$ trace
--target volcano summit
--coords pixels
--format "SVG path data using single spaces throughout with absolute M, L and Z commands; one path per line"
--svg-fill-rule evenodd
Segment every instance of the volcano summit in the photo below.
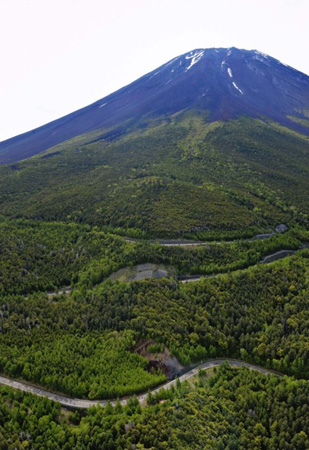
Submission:
M 4 164 L 23 159 L 33 155 L 71 138 L 100 129 L 108 129 L 107 137 L 103 132 L 102 138 L 112 139 L 126 133 L 133 126 L 144 126 L 149 119 L 169 116 L 181 111 L 195 110 L 207 112 L 209 121 L 225 120 L 242 116 L 257 118 L 270 119 L 302 133 L 309 134 L 308 120 L 309 110 L 309 77 L 271 57 L 255 50 L 248 51 L 235 48 L 197 49 L 177 57 L 125 87 L 86 107 L 41 127 L 0 143 L 0 163 Z

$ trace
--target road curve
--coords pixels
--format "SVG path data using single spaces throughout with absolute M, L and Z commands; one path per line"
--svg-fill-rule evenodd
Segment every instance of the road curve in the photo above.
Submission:
M 184 246 L 182 247 L 196 246 L 198 245 L 203 246 L 211 244 L 218 244 L 220 245 L 226 243 L 228 244 L 236 242 L 240 240 L 250 242 L 257 240 L 262 240 L 267 239 L 272 236 L 276 235 L 276 232 L 272 232 L 270 233 L 258 234 L 254 236 L 247 238 L 238 238 L 227 240 L 214 240 L 204 241 L 185 239 L 161 239 L 159 238 L 150 240 L 146 239 L 138 238 L 131 238 L 127 236 L 121 236 L 125 241 L 132 243 L 147 241 L 153 244 L 159 244 L 163 246 Z
M 309 248 L 309 242 L 302 242 L 301 248 L 295 250 L 283 249 L 271 254 L 267 255 L 262 259 L 256 263 L 248 266 L 242 269 L 236 269 L 231 272 L 237 272 L 240 270 L 245 270 L 258 264 L 268 264 L 277 260 L 282 259 L 293 254 L 299 250 Z M 181 275 L 177 276 L 178 282 L 185 283 L 199 281 L 203 278 L 213 278 L 222 275 L 227 274 L 227 272 L 220 272 L 216 273 L 204 274 L 186 275 Z M 63 294 L 70 295 L 71 291 L 71 287 L 69 286 L 61 287 L 58 291 L 48 292 L 46 296 L 50 299 L 55 296 Z M 25 296 L 26 300 L 29 296 Z M 196 245 L 195 243 L 191 245 Z
M 62 405 L 73 409 L 80 408 L 84 409 L 99 405 L 103 407 L 108 403 L 108 400 L 86 400 L 67 397 L 63 395 L 51 392 L 47 390 L 33 386 L 32 385 L 21 381 L 17 381 L 1 376 L 0 377 L 0 384 L 24 391 L 36 395 L 47 398 L 53 401 L 58 402 Z M 283 376 L 283 374 L 262 368 L 262 367 L 234 359 L 213 359 L 195 367 L 179 377 L 179 381 L 182 382 L 198 374 L 199 370 L 206 370 L 218 366 L 224 362 L 228 362 L 230 366 L 237 367 L 246 367 L 252 370 L 255 370 L 266 375 L 272 375 Z M 161 389 L 168 389 L 172 386 L 176 386 L 177 379 L 175 379 L 164 384 L 152 390 L 151 393 L 156 394 Z M 147 393 L 142 394 L 136 396 L 141 403 L 145 403 L 147 398 Z M 130 397 L 120 399 L 120 404 L 125 405 Z M 111 400 L 110 403 L 114 406 L 117 400 Z
M 302 243 L 302 247 L 296 250 L 281 250 L 266 256 L 263 259 L 256 263 L 248 266 L 242 269 L 237 269 L 230 272 L 230 273 L 237 272 L 241 270 L 245 270 L 251 267 L 257 266 L 259 264 L 268 264 L 292 255 L 302 248 L 306 248 L 307 243 Z M 178 279 L 181 283 L 185 283 L 199 281 L 203 278 L 214 278 L 227 273 L 228 272 L 217 272 L 219 273 L 203 274 L 199 275 L 183 276 L 179 276 Z

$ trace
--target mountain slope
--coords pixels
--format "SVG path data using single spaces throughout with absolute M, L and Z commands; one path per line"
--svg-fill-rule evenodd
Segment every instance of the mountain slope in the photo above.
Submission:
M 81 134 L 98 131 L 96 138 L 110 141 L 126 133 L 133 127 L 145 127 L 150 120 L 168 116 L 184 110 L 193 109 L 206 112 L 210 121 L 225 120 L 243 115 L 262 118 L 267 117 L 293 129 L 309 135 L 309 76 L 281 63 L 273 58 L 256 51 L 239 50 L 235 48 L 229 49 L 198 49 L 177 57 L 127 86 L 104 98 L 84 108 L 39 128 L 0 143 L 0 163 L 4 164 L 24 159 Z
M 39 129 L 0 144 L 2 162 L 15 160 L 36 153 L 32 158 L 0 166 L 0 211 L 4 216 L 87 223 L 132 236 L 214 238 L 247 236 L 272 229 L 279 223 L 308 223 L 309 201 L 308 190 L 309 168 L 308 110 L 308 77 L 258 52 L 233 49 L 196 50 L 177 58 L 99 102 Z
M 309 143 L 305 136 L 274 123 L 266 123 L 260 119 L 240 118 L 222 122 L 209 123 L 204 115 L 191 111 L 141 130 L 136 130 L 112 142 L 100 140 L 89 144 L 81 144 L 74 139 L 51 149 L 26 161 L 0 167 L 0 206 L 2 214 L 12 217 L 20 216 L 37 219 L 74 221 L 110 227 L 114 231 L 147 236 L 176 236 L 191 233 L 205 233 L 212 236 L 215 231 L 219 236 L 252 235 L 261 230 L 267 230 L 282 222 L 287 223 L 308 214 Z

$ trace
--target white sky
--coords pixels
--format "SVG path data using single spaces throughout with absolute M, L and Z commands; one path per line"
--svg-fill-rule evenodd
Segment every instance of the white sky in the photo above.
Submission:
M 196 48 L 223 47 L 234 47 L 260 50 L 308 74 L 309 70 L 308 50 L 309 46 L 309 0 L 91 0 L 0 0 L 0 141 L 34 128 L 91 103 L 127 84 L 176 56 Z

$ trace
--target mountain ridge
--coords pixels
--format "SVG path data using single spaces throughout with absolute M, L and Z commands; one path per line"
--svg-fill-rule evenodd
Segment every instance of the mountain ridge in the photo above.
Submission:
M 110 130 L 121 128 L 121 135 L 131 126 L 155 117 L 162 117 L 182 111 L 193 109 L 204 111 L 209 115 L 209 121 L 224 120 L 243 115 L 261 118 L 265 117 L 309 136 L 309 77 L 295 69 L 282 63 L 276 59 L 256 50 L 242 50 L 232 47 L 227 49 L 222 48 L 196 49 L 178 56 L 120 89 L 87 106 L 35 129 L 4 141 L 0 143 L 0 164 L 15 162 L 30 157 L 66 140 L 91 131 L 103 129 L 102 140 Z M 117 129 L 116 136 L 120 133 Z

